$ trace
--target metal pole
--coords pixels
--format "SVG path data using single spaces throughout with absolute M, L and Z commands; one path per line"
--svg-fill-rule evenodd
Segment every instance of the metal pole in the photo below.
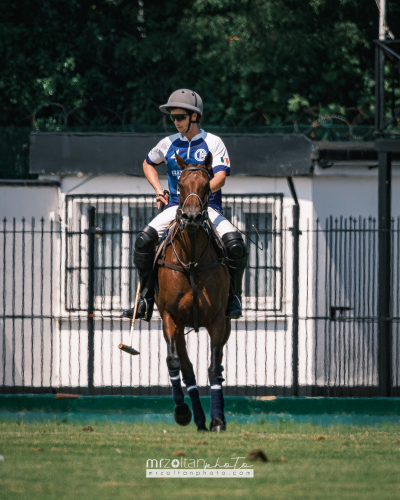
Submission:
M 381 131 L 385 121 L 384 118 L 385 109 L 384 77 L 385 55 L 383 49 L 379 45 L 375 45 L 375 76 L 376 80 L 375 87 L 375 135 L 378 137 L 385 135 Z
M 375 49 L 375 104 L 376 107 L 375 112 L 375 133 L 377 137 L 384 135 L 381 131 L 384 124 L 385 103 L 384 86 L 384 76 L 385 56 L 384 52 L 380 46 L 376 44 Z M 386 0 L 380 0 L 379 9 L 379 41 L 386 41 Z
M 391 321 L 390 317 L 391 289 L 391 181 L 391 169 L 392 153 L 384 149 L 379 138 L 377 142 L 379 171 L 378 176 L 378 298 L 378 380 L 380 396 L 387 397 L 391 395 L 392 374 L 391 357 Z M 382 48 L 377 45 L 375 55 L 376 88 L 375 92 L 376 104 L 375 119 L 376 137 L 384 137 L 382 130 L 385 123 L 385 103 L 384 84 L 385 54 Z M 386 0 L 380 0 L 379 41 L 386 41 Z
M 299 241 L 299 237 L 301 233 L 299 229 L 300 213 L 300 209 L 294 184 L 292 178 L 288 176 L 287 180 L 293 199 L 294 203 L 292 211 L 293 215 L 293 226 L 291 230 L 293 238 L 293 323 L 292 346 L 292 362 L 293 384 L 293 396 L 299 396 L 299 386 L 298 377 L 299 373 L 298 364 L 298 344 L 299 322 Z
M 379 20 L 379 40 L 383 40 L 382 41 L 386 39 L 386 0 L 380 0 L 380 4 L 379 9 L 380 13 Z
M 378 242 L 378 340 L 378 364 L 379 392 L 382 397 L 389 397 L 391 393 L 391 328 L 390 313 L 391 291 L 391 235 L 390 231 L 391 227 L 391 159 L 392 153 L 378 150 L 379 168 L 378 201 L 378 225 L 379 229 Z
M 88 211 L 88 221 L 89 225 L 88 232 L 88 304 L 87 308 L 88 334 L 88 388 L 89 394 L 93 394 L 94 382 L 94 262 L 95 240 L 95 207 L 90 207 Z

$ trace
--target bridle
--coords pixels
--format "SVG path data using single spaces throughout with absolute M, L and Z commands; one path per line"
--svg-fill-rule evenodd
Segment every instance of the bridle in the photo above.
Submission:
M 184 216 L 187 214 L 184 211 L 185 206 L 190 196 L 196 196 L 200 202 L 201 212 L 202 219 L 199 225 L 203 225 L 208 218 L 208 204 L 209 198 L 212 193 L 210 187 L 207 196 L 204 202 L 196 192 L 192 192 L 188 194 L 183 202 L 182 207 L 178 207 L 176 218 L 177 224 L 183 233 L 184 232 L 186 223 L 184 220 Z M 189 171 L 201 171 L 206 173 L 210 179 L 210 175 L 207 169 L 201 166 L 193 166 L 185 169 L 184 172 Z
M 198 194 L 194 192 L 188 194 L 185 199 L 182 205 L 177 211 L 176 221 L 177 225 L 175 231 L 174 229 L 163 248 L 162 258 L 158 262 L 159 265 L 179 272 L 188 274 L 193 296 L 193 324 L 195 332 L 199 332 L 199 321 L 198 298 L 196 283 L 196 273 L 207 271 L 219 265 L 226 265 L 226 259 L 223 255 L 216 260 L 206 265 L 200 266 L 201 261 L 209 248 L 210 242 L 210 231 L 207 227 L 208 215 L 208 201 L 211 194 L 212 194 L 210 189 L 206 199 L 204 203 Z M 190 259 L 189 263 L 184 263 L 179 256 L 174 244 L 174 239 L 179 229 L 184 232 L 185 223 L 182 219 L 183 215 L 187 215 L 183 212 L 186 202 L 190 196 L 195 196 L 200 200 L 202 221 L 199 225 L 203 226 L 207 234 L 207 244 L 206 248 L 198 260 L 195 262 L 196 236 L 196 232 L 188 232 L 191 244 Z M 176 258 L 179 264 L 179 266 L 165 261 L 165 251 L 167 243 L 170 243 Z M 201 171 L 206 172 L 209 177 L 208 171 L 204 167 L 198 166 L 193 166 L 185 169 L 184 171 Z

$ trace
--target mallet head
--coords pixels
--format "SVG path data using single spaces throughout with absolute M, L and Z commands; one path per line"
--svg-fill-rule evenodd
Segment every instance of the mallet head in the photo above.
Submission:
M 138 355 L 141 354 L 130 346 L 125 345 L 123 344 L 119 344 L 119 349 L 132 355 Z

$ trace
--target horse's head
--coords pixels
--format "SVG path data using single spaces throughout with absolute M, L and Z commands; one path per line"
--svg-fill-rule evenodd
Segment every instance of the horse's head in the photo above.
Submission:
M 208 199 L 211 193 L 210 186 L 210 172 L 212 165 L 212 155 L 210 151 L 205 158 L 203 164 L 188 164 L 177 154 L 175 155 L 178 166 L 181 168 L 182 172 L 178 185 L 179 195 L 179 206 L 177 216 L 179 221 L 183 228 L 190 232 L 196 232 L 208 217 Z

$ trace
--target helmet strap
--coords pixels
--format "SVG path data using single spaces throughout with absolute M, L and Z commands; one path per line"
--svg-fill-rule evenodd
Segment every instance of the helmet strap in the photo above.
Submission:
M 189 113 L 189 122 L 188 127 L 185 133 L 187 134 L 190 130 L 191 128 L 191 124 L 195 122 L 192 122 L 192 119 L 193 113 Z

